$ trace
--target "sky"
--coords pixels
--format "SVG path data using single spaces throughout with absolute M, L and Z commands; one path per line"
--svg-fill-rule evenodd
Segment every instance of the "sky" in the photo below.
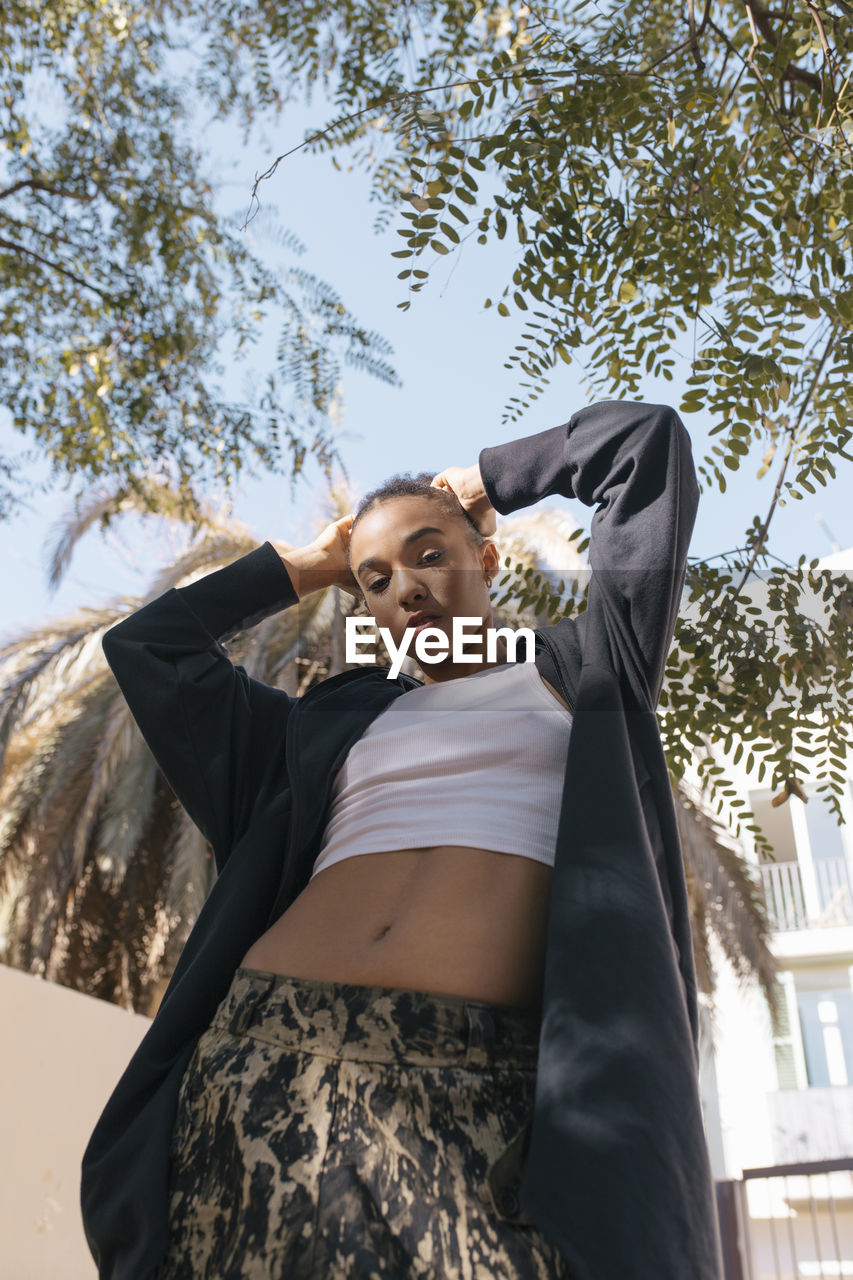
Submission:
M 259 190 L 262 209 L 275 209 L 280 225 L 300 237 L 308 251 L 298 259 L 264 235 L 262 217 L 248 226 L 256 248 L 269 263 L 299 263 L 333 286 L 361 323 L 389 339 L 402 386 L 391 387 L 355 369 L 344 367 L 344 415 L 335 435 L 356 498 L 394 473 L 472 465 L 481 449 L 568 422 L 573 412 L 600 397 L 582 387 L 580 365 L 558 365 L 547 390 L 516 422 L 503 422 L 504 405 L 518 390 L 517 373 L 503 367 L 524 326 L 521 313 L 503 317 L 483 305 L 486 297 L 498 299 L 510 275 L 518 248 L 512 237 L 480 247 L 473 237 L 458 251 L 427 263 L 433 277 L 406 312 L 397 309 L 407 286 L 396 275 L 407 263 L 390 255 L 401 244 L 396 217 L 381 235 L 372 230 L 379 206 L 369 200 L 369 180 L 362 170 L 336 170 L 327 155 L 312 155 L 305 149 L 289 157 Z M 72 511 L 72 493 L 57 488 L 0 525 L 0 581 L 3 587 L 0 641 L 79 608 L 105 606 L 122 596 L 144 595 L 153 576 L 185 545 L 182 533 L 154 517 L 122 516 L 106 534 L 94 529 L 84 536 L 57 592 L 48 589 L 46 561 L 55 525 Z M 321 127 L 325 119 L 319 96 L 310 111 L 299 103 L 256 129 L 247 144 L 231 125 L 205 126 L 203 142 L 209 152 L 220 208 L 244 218 L 255 174 L 264 171 L 277 155 L 300 142 L 306 127 Z M 272 538 L 303 546 L 331 519 L 325 476 L 312 459 L 292 495 L 285 476 L 245 475 L 233 492 L 233 512 L 260 542 Z M 853 510 L 849 498 L 852 464 L 840 463 L 836 482 L 779 510 L 772 525 L 771 551 L 789 563 L 853 547 Z M 754 515 L 766 515 L 777 475 L 774 466 L 761 481 L 755 479 L 765 445 L 758 443 L 737 473 L 727 473 L 728 491 L 703 490 L 689 555 L 706 558 L 740 546 Z M 674 382 L 644 377 L 637 399 L 677 406 L 689 368 L 686 357 L 678 363 Z M 708 415 L 683 415 L 697 461 L 710 447 Z M 588 530 L 593 510 L 571 499 L 548 498 L 534 508 L 565 510 Z M 19 451 L 27 442 L 12 432 L 0 413 L 0 445 Z M 274 351 L 276 332 L 270 325 L 259 334 L 258 353 Z M 245 371 L 238 368 L 231 376 L 238 397 Z

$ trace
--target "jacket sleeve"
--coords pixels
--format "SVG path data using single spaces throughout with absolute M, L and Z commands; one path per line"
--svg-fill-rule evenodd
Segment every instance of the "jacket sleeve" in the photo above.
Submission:
M 657 704 L 680 603 L 688 549 L 699 498 L 690 438 L 677 413 L 669 406 L 623 401 L 604 401 L 576 412 L 567 424 L 480 451 L 479 466 L 486 493 L 495 509 L 504 516 L 556 493 L 596 507 L 590 526 L 589 560 L 592 573 L 586 613 L 543 630 L 559 632 L 569 647 L 574 643 L 584 663 L 608 663 L 626 679 L 640 706 L 653 710 Z M 584 638 L 602 634 L 589 624 L 588 614 L 603 617 L 608 652 L 590 652 Z
M 255 799 L 271 769 L 283 768 L 285 732 L 289 714 L 297 699 L 254 678 L 231 661 L 222 642 L 299 600 L 282 560 L 271 543 L 267 542 L 235 561 L 184 587 L 172 588 L 109 629 L 103 636 L 102 649 L 137 725 L 174 793 L 212 846 L 218 872 L 247 826 Z

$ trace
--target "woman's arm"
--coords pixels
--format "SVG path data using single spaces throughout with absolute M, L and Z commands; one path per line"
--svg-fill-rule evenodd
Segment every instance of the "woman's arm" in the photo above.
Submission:
M 242 667 L 233 665 L 221 641 L 296 603 L 299 597 L 284 561 L 269 541 L 230 564 L 184 587 L 172 588 L 108 630 L 103 637 L 103 652 L 142 734 L 176 796 L 212 846 L 218 872 L 248 824 L 255 798 L 271 767 L 283 767 L 284 737 L 294 698 L 249 676 Z
M 580 410 L 564 425 L 480 451 L 479 468 L 488 501 L 503 516 L 556 493 L 597 507 L 591 522 L 589 558 L 593 572 L 588 609 L 595 605 L 603 611 L 610 648 L 610 661 L 626 675 L 640 704 L 655 709 L 680 602 L 688 548 L 696 514 L 699 496 L 689 436 L 677 413 L 670 406 L 607 400 Z M 577 619 L 566 619 L 549 629 L 556 633 L 570 622 L 573 635 L 576 621 L 585 631 L 584 614 Z M 598 656 L 584 653 L 585 661 Z

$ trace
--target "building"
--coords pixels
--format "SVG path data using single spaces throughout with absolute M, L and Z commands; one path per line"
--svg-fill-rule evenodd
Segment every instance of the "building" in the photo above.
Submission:
M 776 806 L 766 780 L 720 756 L 773 848 L 773 858 L 758 854 L 753 838 L 742 850 L 760 883 L 773 929 L 771 948 L 778 965 L 779 1013 L 773 1018 L 761 991 L 738 984 L 721 948 L 712 941 L 712 955 L 719 979 L 713 1010 L 703 1009 L 701 1088 L 712 1167 L 717 1184 L 728 1280 L 800 1280 L 805 1277 L 853 1277 L 853 753 L 848 757 L 841 807 L 845 824 L 840 826 L 819 792 L 817 772 L 805 758 L 799 762 L 807 802 L 794 795 Z M 853 565 L 853 549 L 823 558 L 819 567 L 839 571 Z

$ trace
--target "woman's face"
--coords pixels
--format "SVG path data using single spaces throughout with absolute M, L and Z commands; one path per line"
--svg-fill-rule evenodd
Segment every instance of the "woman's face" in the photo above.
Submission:
M 452 621 L 455 616 L 478 617 L 485 628 L 492 625 L 492 611 L 484 576 L 494 576 L 498 568 L 498 555 L 493 541 L 475 547 L 465 528 L 464 517 L 445 516 L 431 500 L 413 495 L 381 501 L 357 522 L 350 541 L 350 564 L 376 625 L 388 629 L 397 648 L 413 616 L 422 612 L 437 615 L 429 624 L 447 635 L 448 650 L 452 650 Z M 421 665 L 428 682 L 483 669 L 486 655 L 482 647 L 483 662 L 452 664 L 450 651 L 446 659 Z M 478 652 L 476 623 L 465 627 L 467 651 Z M 416 657 L 413 636 L 407 651 Z

